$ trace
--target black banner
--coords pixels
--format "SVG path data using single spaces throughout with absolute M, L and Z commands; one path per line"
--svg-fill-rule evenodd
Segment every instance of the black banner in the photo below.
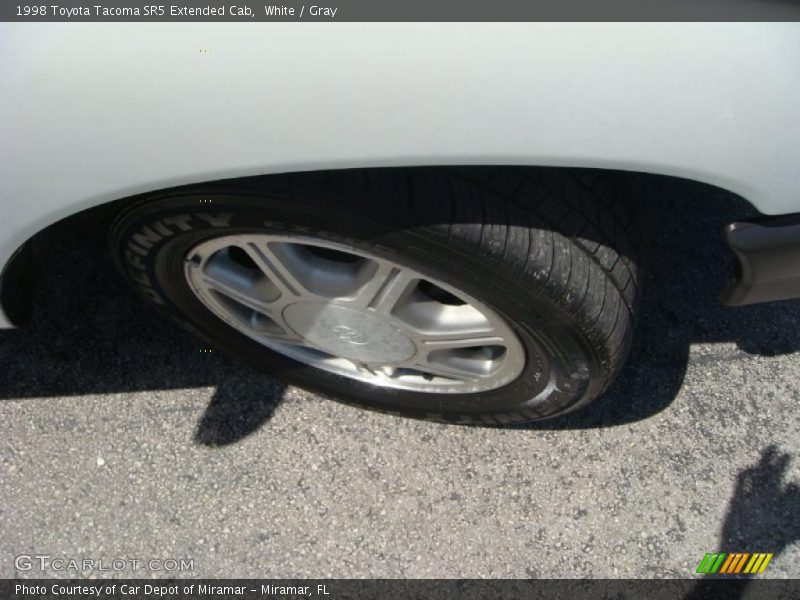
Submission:
M 370 0 L 323 0 L 318 4 L 289 0 L 273 4 L 261 1 L 241 0 L 228 2 L 220 0 L 171 0 L 164 4 L 156 0 L 145 1 L 85 0 L 52 1 L 48 2 L 4 2 L 0 4 L 0 21 L 51 22 L 237 22 L 334 22 L 405 21 L 430 22 L 575 21 L 800 21 L 800 2 L 789 0 L 545 0 L 525 2 L 517 0 L 405 0 L 394 2 Z
M 234 580 L 51 580 L 0 580 L 0 598 L 16 600 L 267 600 L 303 598 L 313 598 L 317 600 L 406 599 L 468 600 L 473 599 L 567 599 L 571 600 L 634 599 L 660 600 L 751 599 L 789 600 L 800 597 L 800 580 L 738 579 L 654 580 L 258 580 L 254 579 Z

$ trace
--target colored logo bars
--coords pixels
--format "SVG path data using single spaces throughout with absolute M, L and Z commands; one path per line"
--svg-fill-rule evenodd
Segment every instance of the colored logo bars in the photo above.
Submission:
M 774 554 L 772 553 L 707 553 L 699 565 L 696 572 L 704 574 L 738 574 L 742 573 L 747 574 L 763 573 Z

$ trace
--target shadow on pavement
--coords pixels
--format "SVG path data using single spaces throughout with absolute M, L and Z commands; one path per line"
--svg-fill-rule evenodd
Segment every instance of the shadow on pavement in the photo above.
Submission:
M 133 294 L 118 274 L 107 252 L 103 216 L 96 213 L 81 215 L 55 227 L 40 242 L 39 254 L 45 259 L 33 320 L 26 329 L 0 331 L 0 399 L 29 398 L 44 402 L 46 398 L 90 394 L 109 394 L 152 390 L 215 387 L 215 392 L 196 428 L 195 441 L 210 446 L 220 446 L 235 442 L 255 431 L 270 418 L 283 396 L 284 386 L 277 381 L 212 350 L 201 341 L 156 314 Z
M 284 389 L 281 384 L 273 380 L 268 380 L 253 372 L 250 377 L 234 378 L 227 377 L 218 383 L 214 394 L 196 428 L 195 441 L 206 446 L 222 446 L 233 443 L 256 431 L 271 418 L 282 398 Z
M 787 453 L 783 453 L 775 446 L 770 446 L 763 450 L 759 463 L 742 470 L 737 477 L 735 492 L 729 503 L 717 550 L 709 549 L 710 552 L 740 553 L 773 553 L 772 562 L 790 545 L 800 540 L 800 485 L 783 481 L 792 457 Z M 724 597 L 732 599 L 743 598 L 754 579 L 762 576 L 742 573 L 737 575 L 705 575 L 686 596 L 686 600 L 696 600 L 721 597 L 720 593 L 724 590 Z M 724 589 L 720 588 L 720 582 L 726 582 Z M 731 578 L 739 580 L 732 584 Z
M 41 236 L 39 254 L 45 261 L 33 322 L 25 331 L 0 331 L 0 399 L 43 398 L 63 396 L 216 386 L 216 392 L 198 426 L 196 441 L 213 446 L 232 443 L 251 433 L 271 417 L 285 389 L 276 380 L 207 349 L 203 343 L 155 314 L 126 287 L 107 254 L 103 217 L 95 211 L 68 219 Z M 604 427 L 643 419 L 666 408 L 680 390 L 689 358 L 689 345 L 699 342 L 735 342 L 739 349 L 696 360 L 728 360 L 751 354 L 771 356 L 800 350 L 800 302 L 794 301 L 751 307 L 725 308 L 717 301 L 732 273 L 732 261 L 722 238 L 723 225 L 754 214 L 751 206 L 735 196 L 715 188 L 668 178 L 640 175 L 632 178 L 637 195 L 647 200 L 653 227 L 641 320 L 629 363 L 616 383 L 603 397 L 583 411 L 533 426 L 545 429 Z

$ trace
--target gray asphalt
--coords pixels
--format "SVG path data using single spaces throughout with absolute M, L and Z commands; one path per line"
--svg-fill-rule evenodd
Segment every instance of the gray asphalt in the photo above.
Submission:
M 660 227 L 653 236 L 643 315 L 631 360 L 612 390 L 582 413 L 532 427 L 499 429 L 447 426 L 364 412 L 282 384 L 211 351 L 171 324 L 162 321 L 125 289 L 104 252 L 102 218 L 81 216 L 44 236 L 39 251 L 49 259 L 33 323 L 26 331 L 0 331 L 0 577 L 77 576 L 75 570 L 29 569 L 15 557 L 30 555 L 110 561 L 117 559 L 192 559 L 191 571 L 115 569 L 94 575 L 306 577 L 691 577 L 705 553 L 714 551 L 775 552 L 765 576 L 800 577 L 800 301 L 734 309 L 720 307 L 716 299 L 729 275 L 730 261 L 719 234 L 721 225 L 753 211 L 721 190 L 643 176 L 635 182 Z

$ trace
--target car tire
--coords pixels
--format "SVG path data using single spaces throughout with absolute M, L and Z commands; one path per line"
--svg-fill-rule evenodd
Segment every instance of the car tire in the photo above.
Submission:
M 618 374 L 631 344 L 638 293 L 637 248 L 642 236 L 623 175 L 592 170 L 483 167 L 347 170 L 237 179 L 169 190 L 128 201 L 111 227 L 111 246 L 116 263 L 129 283 L 152 305 L 220 349 L 283 380 L 351 404 L 395 414 L 462 424 L 502 425 L 549 418 L 579 408 L 600 395 Z

